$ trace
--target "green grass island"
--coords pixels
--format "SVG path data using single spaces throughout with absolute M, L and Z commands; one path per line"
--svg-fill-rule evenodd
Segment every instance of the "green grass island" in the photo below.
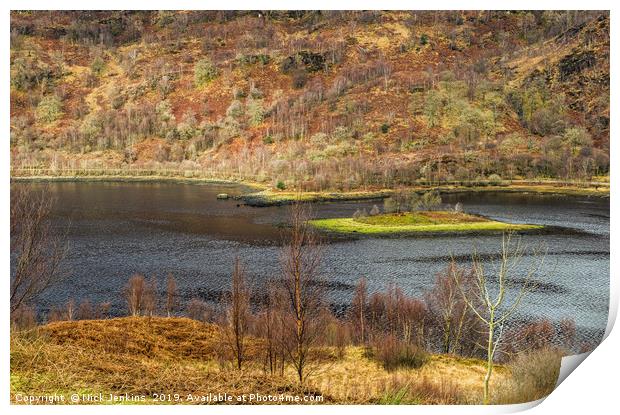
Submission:
M 310 220 L 310 224 L 319 230 L 336 233 L 349 234 L 384 235 L 413 234 L 454 233 L 477 233 L 515 231 L 530 231 L 543 229 L 544 225 L 520 224 L 513 224 L 489 219 L 481 216 L 451 211 L 417 211 L 413 212 L 380 214 L 372 216 L 323 219 Z

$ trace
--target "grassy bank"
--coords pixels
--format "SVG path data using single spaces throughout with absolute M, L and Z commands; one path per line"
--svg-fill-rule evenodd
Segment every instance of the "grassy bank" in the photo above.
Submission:
M 350 234 L 390 235 L 401 234 L 448 233 L 468 233 L 514 231 L 525 231 L 543 229 L 543 225 L 512 224 L 491 220 L 478 216 L 461 213 L 442 211 L 431 211 L 427 212 L 411 212 L 399 214 L 386 214 L 356 218 L 315 219 L 309 222 L 315 227 L 321 230 L 332 232 Z
M 316 203 L 323 202 L 366 200 L 380 199 L 391 196 L 392 191 L 388 189 L 362 191 L 340 192 L 290 192 L 267 189 L 262 191 L 242 196 L 241 198 L 249 205 L 258 207 L 284 205 L 299 201 Z
M 392 195 L 393 189 L 366 190 L 343 192 L 304 192 L 282 191 L 267 189 L 259 192 L 249 194 L 241 197 L 248 205 L 258 207 L 284 205 L 300 200 L 307 202 L 328 202 L 383 199 Z M 541 194 L 571 196 L 582 196 L 609 197 L 609 186 L 596 186 L 588 187 L 556 185 L 534 184 L 529 185 L 523 184 L 514 185 L 465 186 L 417 186 L 406 188 L 412 191 L 421 192 L 435 190 L 442 194 L 496 192 Z
M 239 372 L 217 357 L 217 351 L 222 349 L 217 327 L 186 318 L 134 317 L 105 320 L 88 320 L 73 322 L 58 322 L 43 326 L 28 334 L 13 333 L 11 339 L 11 401 L 17 402 L 19 394 L 38 395 L 54 393 L 68 397 L 73 393 L 86 394 L 116 394 L 145 395 L 145 403 L 193 403 L 186 400 L 188 394 L 228 393 L 234 395 L 254 393 L 322 396 L 322 403 L 393 403 L 398 398 L 399 403 L 473 403 L 479 401 L 484 370 L 484 361 L 447 355 L 431 355 L 426 364 L 418 369 L 403 368 L 388 372 L 361 347 L 349 346 L 341 354 L 330 348 L 322 348 L 319 362 L 303 389 L 297 385 L 293 371 L 287 369 L 284 376 L 266 374 L 263 370 L 259 341 L 251 341 L 248 350 L 249 364 Z M 153 394 L 180 394 L 182 402 L 155 401 Z M 497 365 L 493 381 L 499 384 L 508 380 L 508 371 Z

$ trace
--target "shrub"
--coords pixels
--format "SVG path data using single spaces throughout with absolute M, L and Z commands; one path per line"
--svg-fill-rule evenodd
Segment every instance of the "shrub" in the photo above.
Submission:
M 488 176 L 488 181 L 493 185 L 499 185 L 502 183 L 502 179 L 499 175 L 495 174 L 490 174 L 492 175 Z
M 256 87 L 254 86 L 250 88 L 250 97 L 254 99 L 260 99 L 264 97 L 264 96 L 263 92 L 259 89 Z
M 389 335 L 379 341 L 377 341 L 373 347 L 373 354 L 376 360 L 380 362 L 386 370 L 391 371 L 402 367 L 407 368 L 421 368 L 428 360 L 428 354 L 421 348 L 398 339 L 394 335 Z
M 171 103 L 167 100 L 161 100 L 156 106 L 156 112 L 158 115 L 161 121 L 166 122 L 175 120 L 175 117 L 172 111 Z
M 237 118 L 243 115 L 243 108 L 242 103 L 238 100 L 234 100 L 227 109 L 226 112 L 227 117 Z
M 592 147 L 592 139 L 590 135 L 586 129 L 582 127 L 574 127 L 566 130 L 563 136 L 563 140 L 566 145 L 570 148 L 573 155 L 578 154 L 582 147 Z
M 192 298 L 187 306 L 186 313 L 188 318 L 204 322 L 209 322 L 214 320 L 215 312 L 211 306 L 205 302 L 196 298 Z
M 439 206 L 442 202 L 442 198 L 438 193 L 433 191 L 430 191 L 423 194 L 419 200 L 418 205 L 422 210 L 431 210 Z
M 249 119 L 250 125 L 255 126 L 260 125 L 264 119 L 265 113 L 262 100 L 257 99 L 253 99 L 248 101 L 247 108 L 247 112 Z
M 57 120 L 62 114 L 62 104 L 59 98 L 54 95 L 50 95 L 43 98 L 39 103 L 35 111 L 35 116 L 38 121 L 46 123 L 50 123 Z
M 327 144 L 329 140 L 329 137 L 324 133 L 320 132 L 312 135 L 310 138 L 311 143 L 316 146 L 323 146 Z
M 302 70 L 296 70 L 292 75 L 292 84 L 295 89 L 300 89 L 304 87 L 306 85 L 307 81 L 307 75 L 306 71 Z
M 381 131 L 384 135 L 385 134 L 389 131 L 389 126 L 390 128 L 389 124 L 385 123 L 384 122 L 381 126 Z
M 196 86 L 200 87 L 209 82 L 218 76 L 218 69 L 208 58 L 204 58 L 196 63 L 194 70 L 194 79 Z
M 286 185 L 285 184 L 282 180 L 278 180 L 276 186 L 277 189 L 280 190 L 284 190 L 286 189 Z
M 196 118 L 194 113 L 191 110 L 183 116 L 182 122 L 178 124 L 177 129 L 179 133 L 179 136 L 181 139 L 188 140 L 198 135 L 200 132 Z
M 507 135 L 501 142 L 499 145 L 499 150 L 503 155 L 508 157 L 515 154 L 519 149 L 525 146 L 526 139 L 520 134 L 515 132 Z
M 540 399 L 550 394 L 554 389 L 558 379 L 561 361 L 561 354 L 556 350 L 548 348 L 532 352 L 523 353 L 518 356 L 507 366 L 512 376 L 511 379 L 503 384 L 498 385 L 495 400 L 497 404 L 509 404 L 529 402 Z
M 91 73 L 96 76 L 100 76 L 103 71 L 105 67 L 105 63 L 103 59 L 99 56 L 97 56 L 93 61 L 91 64 L 90 69 L 91 69 Z

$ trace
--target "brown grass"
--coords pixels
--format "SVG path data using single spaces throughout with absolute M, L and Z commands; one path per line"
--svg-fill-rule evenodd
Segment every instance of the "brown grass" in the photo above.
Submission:
M 363 347 L 346 346 L 340 358 L 336 348 L 322 348 L 313 351 L 321 357 L 311 372 L 303 389 L 297 385 L 293 368 L 288 366 L 283 376 L 269 376 L 263 370 L 260 342 L 252 339 L 249 349 L 251 359 L 241 372 L 233 369 L 231 363 L 221 359 L 218 327 L 184 318 L 134 317 L 114 319 L 51 323 L 33 330 L 29 334 L 14 332 L 11 339 L 11 398 L 14 402 L 16 393 L 38 394 L 51 393 L 114 393 L 145 394 L 149 403 L 158 403 L 149 398 L 153 393 L 205 394 L 221 392 L 236 395 L 252 393 L 273 394 L 320 394 L 326 403 L 348 403 L 352 404 L 395 403 L 429 404 L 440 403 L 480 403 L 484 363 L 476 359 L 464 359 L 449 355 L 431 355 L 426 363 L 418 369 L 400 367 L 388 373 L 377 360 L 367 357 Z M 499 365 L 494 373 L 492 385 L 508 383 L 508 371 Z
M 561 353 L 557 350 L 549 348 L 530 352 L 519 355 L 507 366 L 511 376 L 501 382 L 495 394 L 495 403 L 502 404 L 513 404 L 526 402 L 540 399 L 550 394 L 554 389 L 558 379 L 561 361 Z

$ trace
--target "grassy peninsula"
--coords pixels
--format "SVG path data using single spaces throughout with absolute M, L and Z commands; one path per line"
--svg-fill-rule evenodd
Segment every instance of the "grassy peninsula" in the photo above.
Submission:
M 519 224 L 513 224 L 492 220 L 479 216 L 464 213 L 448 211 L 419 211 L 415 212 L 381 214 L 373 216 L 325 219 L 317 219 L 310 221 L 313 226 L 321 230 L 338 233 L 353 234 L 364 234 L 381 235 L 438 233 L 467 233 L 513 231 L 524 231 L 542 229 L 543 225 Z

